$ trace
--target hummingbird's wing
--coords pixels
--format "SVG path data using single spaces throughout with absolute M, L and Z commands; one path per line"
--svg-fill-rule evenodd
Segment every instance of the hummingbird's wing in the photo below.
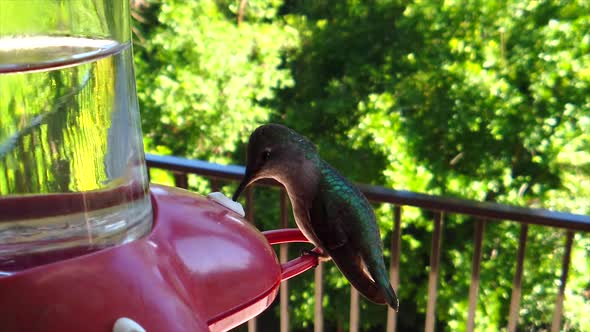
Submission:
M 325 250 L 348 280 L 360 293 L 373 302 L 390 305 L 394 310 L 398 310 L 398 299 L 390 284 L 388 272 L 384 263 L 382 243 L 379 230 L 372 206 L 361 192 L 337 171 L 325 162 L 321 168 L 321 177 L 318 185 L 318 189 L 309 207 L 310 223 L 311 227 Z
M 309 219 L 311 227 L 318 238 L 321 242 L 323 249 L 330 250 L 336 249 L 345 245 L 349 242 L 348 237 L 338 221 L 340 219 L 330 218 L 324 201 L 323 201 L 318 194 L 314 200 L 310 209 L 309 210 Z
M 351 214 L 350 207 L 347 208 L 345 204 L 338 204 L 320 193 L 315 198 L 309 211 L 310 223 L 323 248 L 332 259 L 339 269 L 351 284 L 365 297 L 371 301 L 380 304 L 389 303 L 381 290 L 366 271 L 366 267 L 355 241 L 351 236 L 360 236 L 360 234 L 350 234 L 350 230 L 346 226 L 355 218 Z

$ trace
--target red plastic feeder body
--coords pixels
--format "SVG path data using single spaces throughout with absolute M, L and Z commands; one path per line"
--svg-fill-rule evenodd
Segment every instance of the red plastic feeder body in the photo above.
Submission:
M 290 229 L 273 231 L 263 234 L 237 214 L 206 198 L 180 189 L 151 185 L 151 191 L 154 214 L 154 227 L 148 236 L 123 245 L 25 270 L 0 278 L 0 330 L 5 332 L 28 331 L 77 331 L 100 332 L 112 331 L 116 320 L 124 316 L 132 319 L 148 331 L 224 331 L 239 325 L 260 313 L 270 305 L 275 298 L 281 281 L 301 273 L 317 264 L 317 259 L 310 254 L 280 265 L 270 244 L 290 242 L 307 242 L 299 230 Z

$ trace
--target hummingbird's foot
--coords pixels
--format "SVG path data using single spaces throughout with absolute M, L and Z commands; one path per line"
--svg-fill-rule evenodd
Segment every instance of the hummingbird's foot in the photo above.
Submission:
M 311 250 L 309 249 L 305 249 L 301 250 L 301 256 L 307 255 L 311 255 L 315 257 L 320 261 L 324 261 L 323 262 L 327 261 L 331 259 L 331 257 L 323 252 L 321 249 L 317 248 Z
M 319 255 L 321 254 L 317 252 L 309 249 L 302 249 L 301 252 L 301 256 L 307 255 L 311 255 L 317 257 L 321 256 Z

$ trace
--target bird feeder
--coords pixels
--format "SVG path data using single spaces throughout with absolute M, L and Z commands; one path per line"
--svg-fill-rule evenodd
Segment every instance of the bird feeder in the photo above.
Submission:
M 149 184 L 144 157 L 132 59 L 129 2 L 112 0 L 59 2 L 38 0 L 24 1 L 0 0 L 0 324 L 2 331 L 80 331 L 99 332 L 116 331 L 225 331 L 256 316 L 270 305 L 276 296 L 281 281 L 303 272 L 317 264 L 316 257 L 309 255 L 280 265 L 271 244 L 306 240 L 298 230 L 278 230 L 263 234 L 245 220 L 239 206 L 228 204 L 228 199 L 218 194 L 206 197 L 179 189 Z

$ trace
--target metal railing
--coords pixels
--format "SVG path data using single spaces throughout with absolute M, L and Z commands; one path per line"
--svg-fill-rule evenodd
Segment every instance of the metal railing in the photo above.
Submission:
M 551 332 L 560 331 L 563 308 L 564 295 L 569 268 L 572 244 L 575 232 L 590 232 L 590 216 L 545 210 L 516 207 L 487 202 L 481 202 L 436 196 L 396 190 L 376 186 L 358 185 L 370 201 L 392 204 L 394 225 L 391 240 L 390 275 L 393 288 L 397 291 L 399 283 L 399 275 L 401 240 L 401 216 L 402 206 L 410 206 L 433 212 L 434 216 L 428 285 L 425 332 L 434 332 L 440 258 L 442 226 L 445 214 L 458 214 L 476 217 L 474 245 L 468 301 L 467 332 L 473 331 L 475 327 L 475 315 L 478 297 L 483 243 L 486 223 L 493 220 L 512 221 L 520 224 L 520 231 L 516 267 L 513 283 L 508 322 L 508 332 L 516 332 L 519 314 L 525 253 L 529 225 L 539 225 L 566 230 L 564 252 L 561 273 L 552 321 Z M 188 188 L 188 174 L 196 174 L 210 178 L 215 191 L 219 180 L 227 180 L 240 181 L 244 173 L 244 167 L 232 165 L 226 166 L 202 161 L 170 156 L 146 155 L 148 167 L 173 171 L 176 187 Z M 314 328 L 315 332 L 323 331 L 322 288 L 323 266 L 321 262 L 315 270 L 315 293 Z M 280 294 L 280 332 L 288 331 L 289 322 L 288 305 L 288 283 L 282 282 Z M 359 331 L 359 293 L 351 287 L 350 331 Z M 280 207 L 280 228 L 286 228 L 288 223 L 288 198 L 284 190 L 281 190 Z M 254 217 L 252 187 L 246 191 L 246 218 L 253 223 Z M 387 316 L 387 332 L 396 331 L 397 314 L 389 308 Z M 287 262 L 287 245 L 281 245 L 279 256 L 281 262 Z M 273 181 L 259 181 L 260 185 L 281 186 Z M 256 319 L 249 322 L 249 331 L 256 331 Z

